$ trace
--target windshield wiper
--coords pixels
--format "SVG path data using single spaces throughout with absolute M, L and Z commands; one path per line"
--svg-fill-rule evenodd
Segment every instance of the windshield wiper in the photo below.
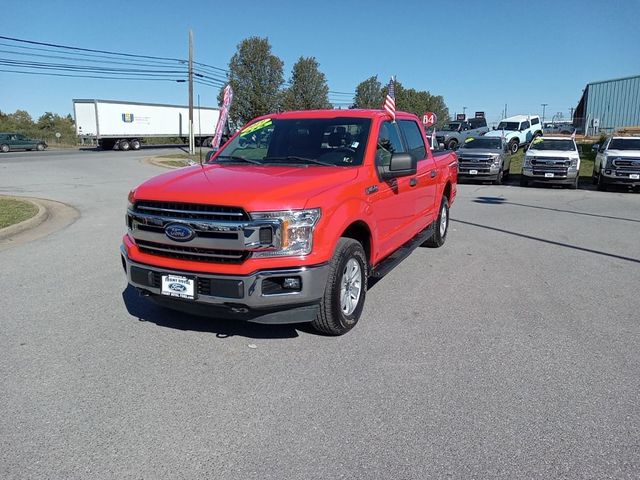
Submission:
M 318 160 L 317 159 L 291 155 L 289 156 L 277 156 L 265 157 L 263 161 L 294 161 L 310 163 L 326 166 L 336 166 L 335 164 Z
M 216 158 L 216 162 L 219 159 L 223 158 L 227 158 L 233 161 L 240 161 L 244 162 L 258 165 L 262 165 L 262 162 L 254 159 L 250 159 L 235 155 L 221 155 Z

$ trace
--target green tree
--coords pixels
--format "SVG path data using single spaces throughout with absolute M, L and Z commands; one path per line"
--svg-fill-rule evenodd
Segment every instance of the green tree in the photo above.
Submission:
M 300 57 L 293 67 L 292 74 L 290 82 L 291 86 L 283 92 L 282 99 L 282 105 L 285 110 L 303 110 L 331 108 L 328 96 L 329 88 L 324 73 L 319 71 L 319 64 L 314 57 Z
M 354 103 L 353 108 L 371 109 L 377 109 L 381 108 L 384 97 L 381 93 L 382 86 L 376 75 L 369 78 L 361 83 L 356 87 Z
M 395 91 L 396 109 L 402 111 L 413 113 L 420 117 L 427 111 L 433 112 L 437 115 L 439 127 L 450 120 L 449 112 L 442 96 L 437 96 L 433 95 L 427 91 L 418 91 L 412 88 L 405 88 L 401 83 L 396 81 L 395 86 Z M 388 90 L 388 85 L 381 89 L 382 98 L 386 97 Z
M 237 46 L 237 50 L 229 62 L 228 80 L 234 92 L 234 96 L 230 112 L 230 119 L 232 123 L 243 124 L 255 117 L 276 111 L 280 103 L 280 88 L 283 82 L 283 62 L 276 56 L 271 53 L 271 47 L 267 38 L 251 37 L 244 40 Z M 221 88 L 218 98 L 219 103 L 222 103 L 223 95 L 223 88 Z

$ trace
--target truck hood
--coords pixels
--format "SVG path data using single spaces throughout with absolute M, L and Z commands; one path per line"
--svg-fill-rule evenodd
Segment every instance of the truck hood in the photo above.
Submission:
M 640 158 L 640 150 L 607 150 L 606 155 L 610 157 L 616 157 L 618 156 L 624 158 Z
M 574 158 L 579 156 L 578 152 L 574 151 L 558 150 L 542 150 L 528 149 L 526 155 L 527 156 L 542 158 L 549 158 L 547 157 L 556 158 Z
M 483 136 L 495 138 L 500 138 L 502 135 L 502 130 L 492 130 L 488 132 Z M 505 130 L 504 133 L 504 137 L 507 138 L 511 138 L 519 133 L 520 132 L 513 131 L 509 131 Z
M 358 172 L 358 168 L 342 167 L 308 166 L 279 166 L 223 165 L 211 165 L 186 167 L 154 177 L 136 188 L 135 199 L 156 200 L 171 202 L 196 203 L 242 207 L 247 211 L 262 211 L 296 209 L 305 208 L 308 199 L 329 190 L 354 180 Z M 309 205 L 310 208 L 318 205 Z

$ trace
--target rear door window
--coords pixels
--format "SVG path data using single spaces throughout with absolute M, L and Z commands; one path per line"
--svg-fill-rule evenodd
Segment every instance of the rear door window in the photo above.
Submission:
M 398 122 L 405 137 L 410 155 L 417 161 L 424 159 L 426 156 L 426 149 L 423 136 L 421 130 L 415 121 L 407 120 L 402 120 Z

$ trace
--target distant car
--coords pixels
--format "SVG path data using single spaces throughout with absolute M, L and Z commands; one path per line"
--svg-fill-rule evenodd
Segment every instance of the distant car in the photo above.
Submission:
M 545 134 L 554 134 L 569 135 L 573 133 L 576 129 L 571 122 L 545 122 L 543 125 L 543 129 Z
M 525 156 L 520 183 L 522 187 L 534 182 L 539 182 L 568 185 L 572 189 L 577 189 L 579 180 L 580 159 L 578 150 L 574 139 L 570 137 L 547 137 L 543 136 L 533 140 Z
M 41 151 L 48 147 L 47 146 L 46 141 L 31 139 L 19 133 L 0 133 L 0 151 L 5 153 L 14 150 L 36 150 Z
M 502 120 L 499 124 L 496 129 L 486 134 L 486 136 L 493 137 L 504 137 L 511 153 L 515 154 L 520 147 L 527 145 L 535 138 L 543 135 L 543 129 L 538 115 L 516 115 Z
M 509 175 L 511 157 L 507 153 L 506 145 L 501 138 L 481 136 L 481 137 L 468 137 L 458 150 L 458 174 L 459 180 L 466 179 L 488 180 L 496 184 L 501 184 L 503 179 Z
M 444 144 L 445 148 L 450 150 L 454 150 L 468 138 L 481 136 L 489 131 L 485 117 L 479 117 L 477 118 L 471 118 L 461 121 L 452 121 L 447 124 L 440 130 L 436 131 L 436 138 L 438 142 Z

